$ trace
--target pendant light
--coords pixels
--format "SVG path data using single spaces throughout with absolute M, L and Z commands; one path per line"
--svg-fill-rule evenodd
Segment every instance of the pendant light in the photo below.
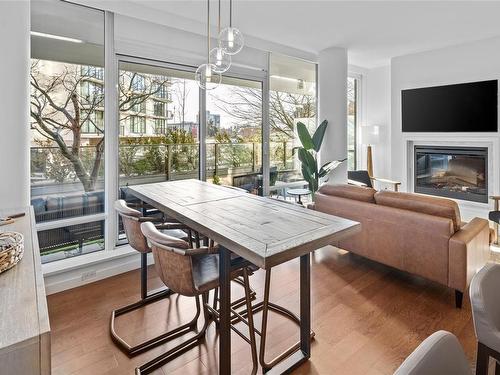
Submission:
M 207 90 L 212 90 L 218 87 L 222 80 L 221 74 L 215 71 L 216 67 L 211 61 L 210 56 L 210 0 L 207 0 L 207 63 L 200 65 L 197 69 L 195 73 L 195 79 L 200 88 Z
M 229 55 L 234 55 L 240 52 L 244 45 L 244 40 L 243 36 L 240 31 L 236 28 L 232 26 L 232 0 L 230 0 L 230 18 L 229 27 L 224 28 L 219 34 L 219 44 L 225 53 Z
M 231 56 L 225 53 L 221 46 L 220 41 L 218 41 L 218 46 L 210 51 L 210 61 L 212 61 L 215 66 L 214 71 L 217 73 L 223 73 L 229 70 L 231 63 Z M 218 32 L 220 35 L 221 29 L 221 0 L 218 0 Z

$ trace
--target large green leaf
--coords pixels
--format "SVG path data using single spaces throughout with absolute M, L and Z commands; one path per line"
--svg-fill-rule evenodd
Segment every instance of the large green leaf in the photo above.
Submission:
M 298 122 L 297 125 L 297 132 L 302 145 L 305 150 L 309 150 L 314 148 L 313 140 L 312 139 L 306 126 L 302 122 Z
M 347 159 L 343 159 L 341 160 L 337 160 L 325 163 L 320 169 L 317 176 L 321 178 L 324 177 L 331 171 L 335 169 L 340 165 Z
M 310 181 L 314 179 L 314 178 L 307 167 L 304 165 L 303 164 L 301 169 L 302 171 L 303 178 L 310 183 Z
M 319 152 L 320 149 L 322 144 L 326 129 L 328 124 L 328 120 L 324 120 L 318 127 L 315 132 L 312 138 L 313 145 L 315 152 Z
M 302 166 L 306 166 L 309 170 L 312 176 L 313 175 L 317 173 L 317 165 L 316 161 L 310 152 L 306 151 L 304 148 L 300 148 L 299 150 L 298 148 L 298 157 L 302 164 Z

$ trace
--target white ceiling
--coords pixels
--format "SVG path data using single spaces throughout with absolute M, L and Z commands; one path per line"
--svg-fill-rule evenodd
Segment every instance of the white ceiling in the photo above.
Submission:
M 369 68 L 388 64 L 392 57 L 491 37 L 500 35 L 500 2 L 490 1 L 342 1 L 290 0 L 234 0 L 234 25 L 247 35 L 314 53 L 331 46 L 342 46 L 348 49 L 350 63 Z M 140 6 L 146 13 L 155 10 L 157 16 L 164 15 L 166 24 L 174 16 L 177 23 L 185 21 L 192 29 L 194 24 L 200 24 L 194 31 L 201 32 L 206 21 L 206 0 L 128 0 Z M 217 0 L 211 0 L 213 12 L 212 23 L 216 23 Z M 223 9 L 227 11 L 228 1 L 223 0 Z

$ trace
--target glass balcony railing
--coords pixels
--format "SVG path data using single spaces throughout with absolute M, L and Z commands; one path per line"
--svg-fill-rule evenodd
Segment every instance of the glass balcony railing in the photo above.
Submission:
M 173 180 L 187 178 L 199 178 L 199 144 L 175 144 L 145 145 L 141 144 L 119 145 L 119 173 L 121 186 L 159 181 Z M 82 192 L 82 186 L 71 162 L 63 156 L 58 147 L 31 147 L 31 186 L 32 198 L 43 196 L 61 195 Z M 262 143 L 207 143 L 207 177 L 216 174 L 224 177 L 235 173 L 260 172 L 262 161 Z M 270 165 L 281 171 L 297 169 L 297 162 L 292 153 L 293 142 L 270 142 Z M 91 165 L 95 159 L 95 149 L 91 146 L 81 147 L 80 160 L 85 167 Z M 99 191 L 103 189 L 103 161 L 99 172 L 99 176 L 92 190 Z M 80 212 L 70 216 L 80 216 Z
M 85 191 L 72 163 L 64 157 L 58 147 L 31 147 L 31 203 L 34 207 L 36 222 L 50 224 L 39 231 L 39 239 L 43 262 L 94 251 L 101 250 L 103 246 L 104 234 L 102 217 L 89 216 L 90 223 L 74 224 L 73 219 L 90 215 L 96 215 L 104 213 L 104 161 L 102 160 L 98 176 L 92 188 Z M 126 187 L 132 185 L 190 178 L 199 178 L 199 144 L 157 144 L 153 145 L 135 144 L 119 145 L 119 167 L 120 195 L 124 197 Z M 257 185 L 262 183 L 262 143 L 207 143 L 206 175 L 208 181 L 237 185 L 242 181 L 258 179 Z M 279 172 L 282 179 L 294 173 L 299 173 L 299 165 L 292 153 L 292 142 L 270 142 L 270 163 L 273 170 Z M 90 169 L 95 160 L 95 148 L 91 146 L 81 147 L 79 160 L 84 167 Z

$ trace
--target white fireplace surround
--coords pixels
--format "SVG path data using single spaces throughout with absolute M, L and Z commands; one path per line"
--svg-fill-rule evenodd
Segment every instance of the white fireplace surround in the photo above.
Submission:
M 403 134 L 404 148 L 403 158 L 405 159 L 403 165 L 406 166 L 406 171 L 402 174 L 403 178 L 402 184 L 406 187 L 408 192 L 414 192 L 414 146 L 434 146 L 457 147 L 483 147 L 488 149 L 488 195 L 498 195 L 500 188 L 500 139 L 496 136 L 469 134 L 452 135 L 439 133 L 433 134 L 407 134 Z M 485 203 L 474 202 L 454 199 L 459 205 L 463 220 L 467 221 L 476 216 L 484 218 L 488 218 L 488 213 L 493 207 L 491 202 Z

